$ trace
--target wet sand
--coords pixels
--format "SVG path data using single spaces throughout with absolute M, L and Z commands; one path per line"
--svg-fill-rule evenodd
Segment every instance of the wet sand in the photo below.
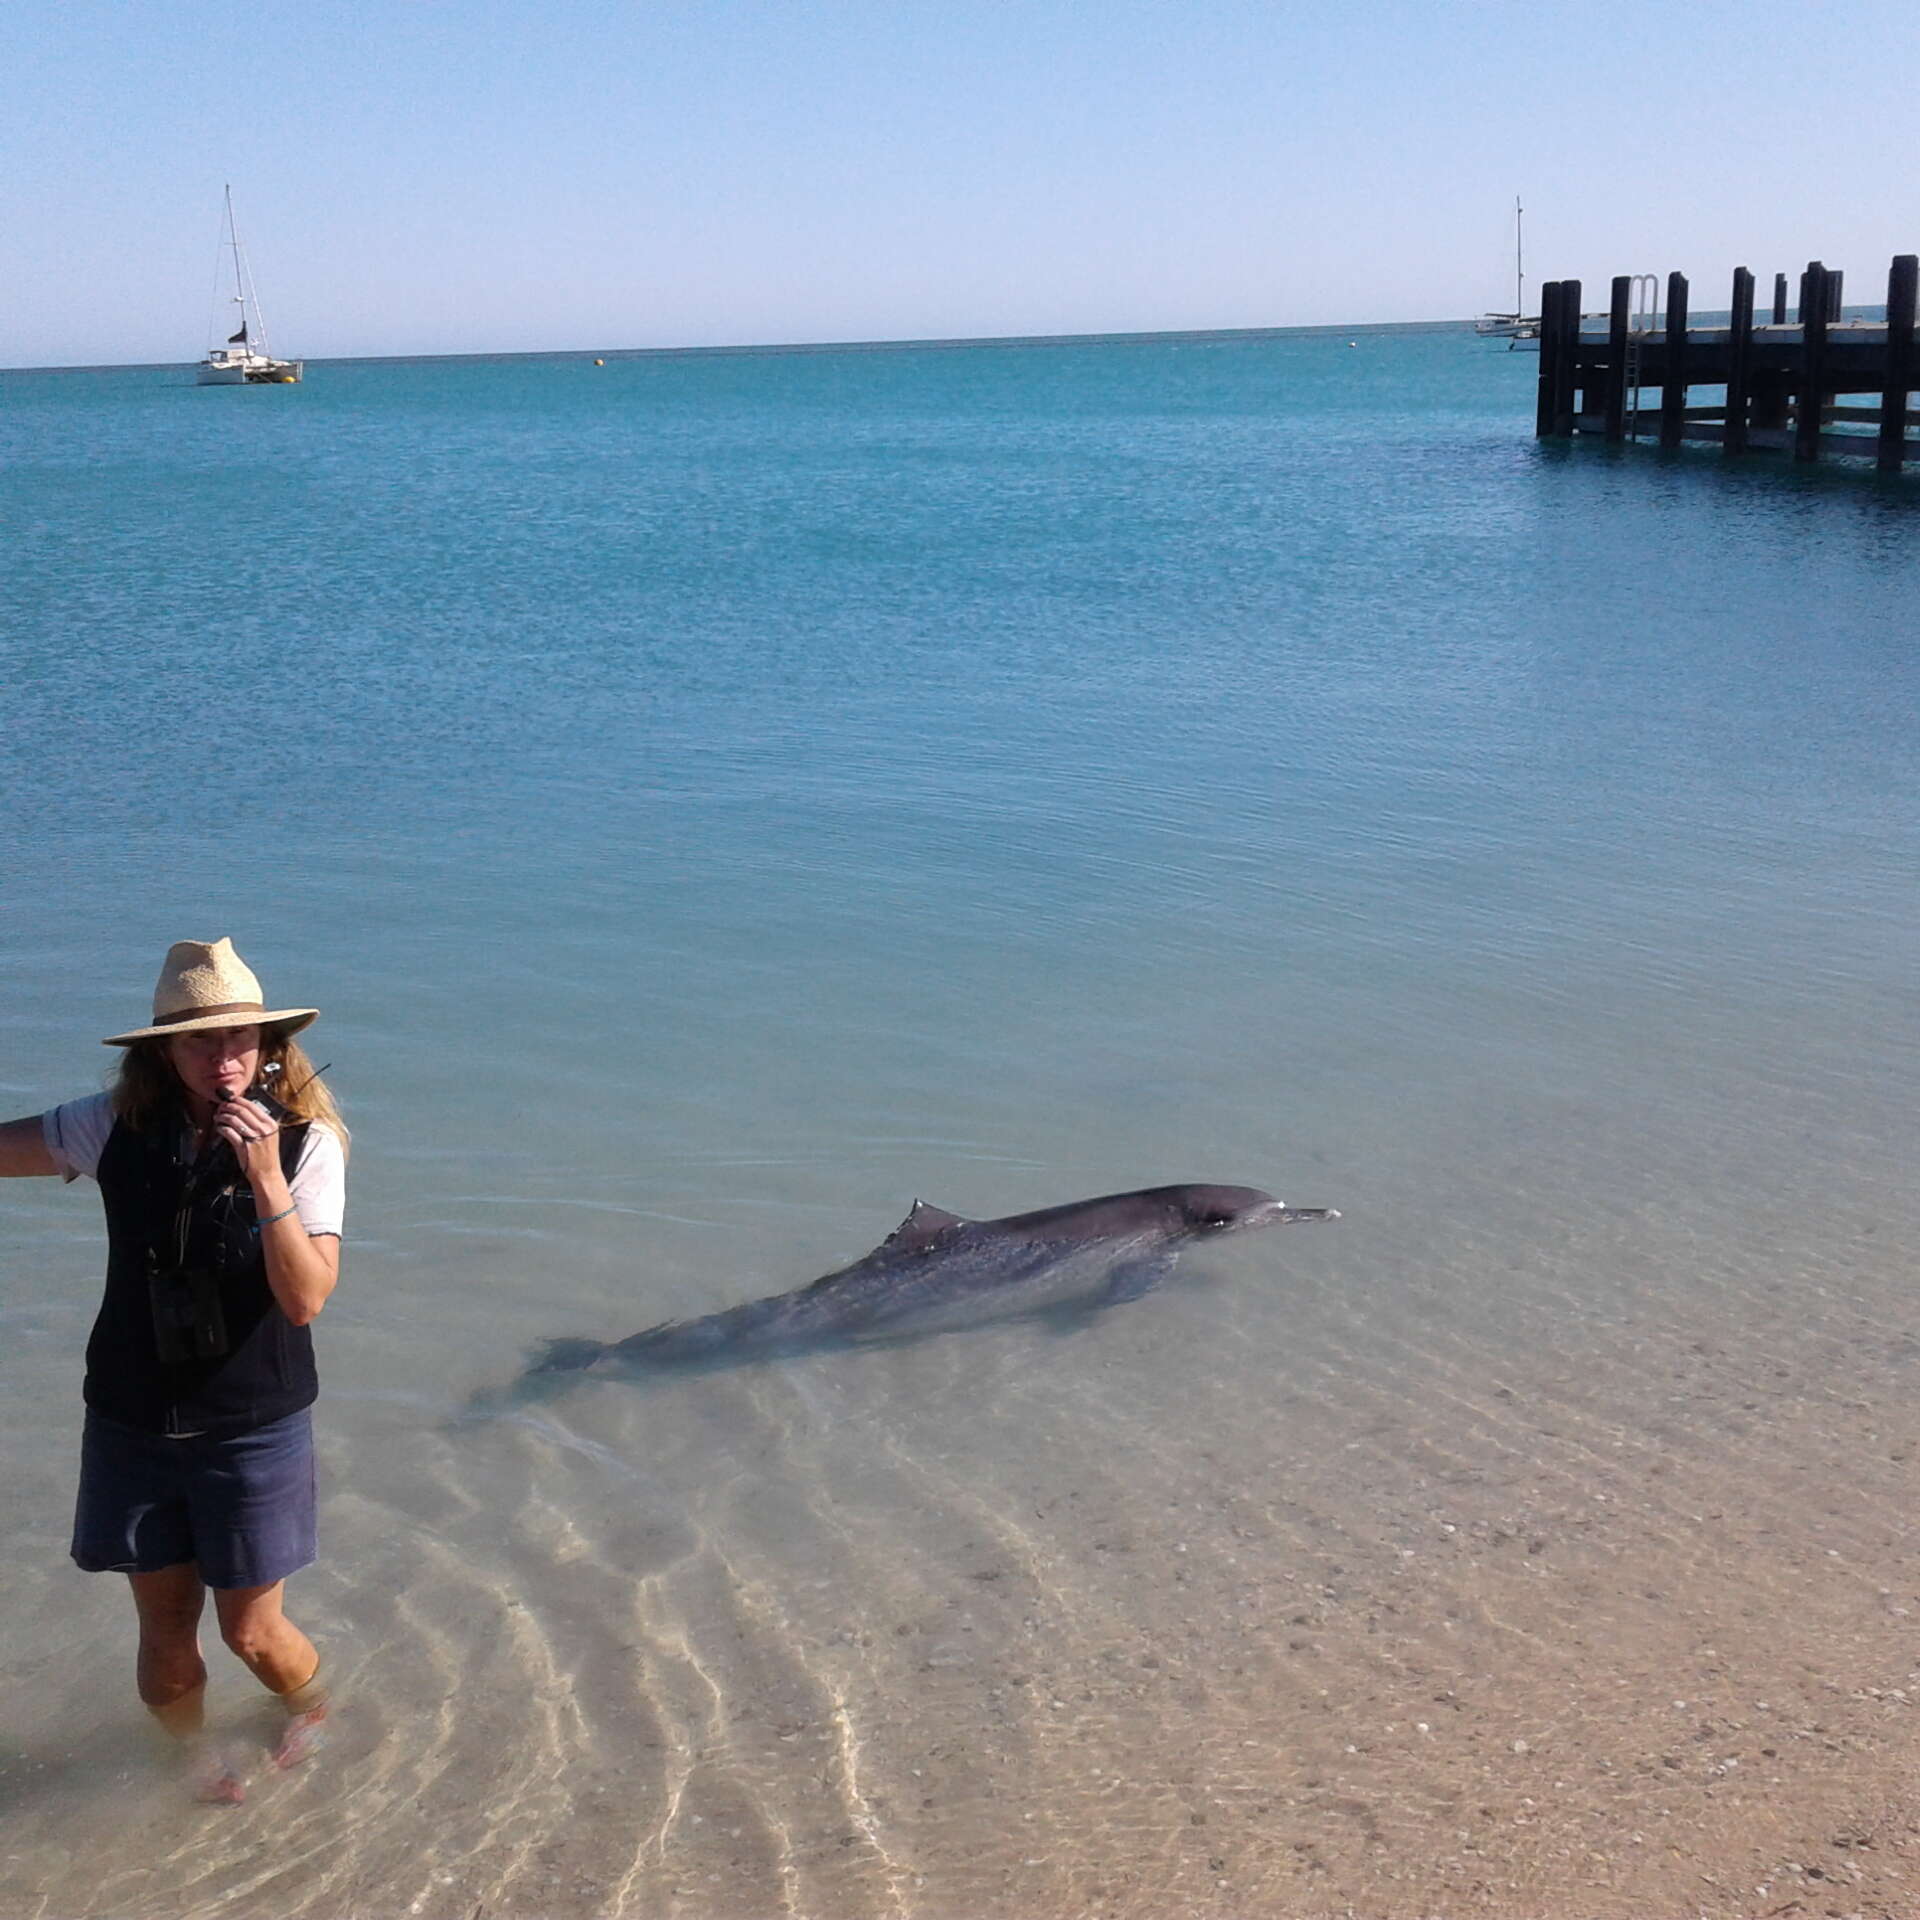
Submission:
M 271 1730 L 233 1664 L 215 1655 L 214 1715 L 254 1758 L 247 1806 L 183 1810 L 120 1691 L 130 1636 L 106 1584 L 50 1573 L 19 1639 L 66 1642 L 98 1675 L 23 1664 L 0 1781 L 10 1831 L 0 1902 L 7 1916 L 763 1916 L 1589 1916 L 1912 1915 L 1920 1901 L 1920 1544 L 1912 1520 L 1920 1324 L 1872 1220 L 1838 1233 L 1814 1270 L 1702 1259 L 1684 1287 L 1655 1287 L 1676 1233 L 1635 1257 L 1635 1221 L 1573 1231 L 1562 1258 L 1486 1265 L 1462 1295 L 1477 1229 L 1466 1219 L 1436 1225 L 1432 1276 L 1402 1275 L 1391 1316 L 1360 1279 L 1377 1252 L 1362 1233 L 1287 1241 L 1284 1289 L 1252 1246 L 1191 1281 L 1063 1338 L 1020 1325 L 645 1386 L 597 1381 L 512 1417 L 466 1427 L 395 1392 L 343 1401 L 326 1426 L 328 1560 L 298 1582 L 296 1612 L 325 1644 L 342 1705 L 333 1746 L 304 1774 L 271 1777 L 260 1762 Z

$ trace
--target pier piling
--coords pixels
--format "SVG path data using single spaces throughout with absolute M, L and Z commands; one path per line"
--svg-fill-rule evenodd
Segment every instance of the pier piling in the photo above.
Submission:
M 1626 439 L 1626 405 L 1628 344 L 1632 276 L 1620 275 L 1612 280 L 1608 343 L 1608 358 L 1603 386 L 1604 433 L 1608 442 L 1617 443 Z
M 1920 255 L 1897 255 L 1890 266 L 1887 297 L 1887 355 L 1877 440 L 1877 466 L 1883 471 L 1899 471 L 1907 454 L 1908 400 L 1916 375 L 1915 352 L 1916 288 L 1920 280 Z
M 1662 389 L 1662 404 L 1659 442 L 1662 447 L 1679 447 L 1683 440 L 1687 391 L 1686 364 L 1689 288 L 1686 276 L 1676 271 L 1669 274 L 1667 292 L 1665 377 Z
M 1730 457 L 1747 452 L 1755 289 L 1754 275 L 1745 266 L 1734 269 L 1730 306 L 1723 452 Z
M 1574 433 L 1576 417 L 1576 354 L 1579 342 L 1581 283 L 1577 280 L 1555 283 L 1556 313 L 1554 367 L 1551 380 L 1552 432 L 1555 437 L 1569 437 Z
M 1794 459 L 1802 462 L 1818 460 L 1826 399 L 1827 338 L 1829 321 L 1828 271 L 1820 261 L 1810 262 L 1801 281 L 1801 306 L 1803 343 L 1793 442 Z
M 1559 310 L 1564 295 L 1561 283 L 1550 283 L 1542 288 L 1540 316 L 1540 367 L 1536 398 L 1536 438 L 1547 438 L 1556 435 L 1555 404 L 1558 387 L 1558 357 L 1561 350 Z

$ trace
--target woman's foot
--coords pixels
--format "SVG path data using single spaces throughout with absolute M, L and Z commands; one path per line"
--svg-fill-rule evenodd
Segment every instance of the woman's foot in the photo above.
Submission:
M 244 1801 L 244 1786 L 239 1776 L 214 1748 L 200 1748 L 189 1757 L 187 1771 L 193 1798 L 200 1803 L 216 1805 L 238 1805 Z
M 283 1770 L 302 1763 L 325 1744 L 327 1707 L 323 1704 L 312 1710 L 289 1717 L 280 1741 L 272 1756 L 272 1765 Z

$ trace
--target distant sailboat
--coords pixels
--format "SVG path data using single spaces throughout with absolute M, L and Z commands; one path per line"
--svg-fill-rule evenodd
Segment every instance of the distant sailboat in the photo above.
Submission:
M 1523 209 L 1520 200 L 1516 195 L 1515 208 L 1516 240 L 1516 300 L 1512 311 L 1481 314 L 1475 322 L 1475 331 L 1480 337 L 1506 339 L 1510 346 L 1538 341 L 1540 317 L 1525 312 L 1524 283 Z
M 230 184 L 226 189 L 226 235 L 221 252 L 231 252 L 235 290 L 230 302 L 239 309 L 239 330 L 213 346 L 197 370 L 196 385 L 292 384 L 303 376 L 303 362 L 279 360 L 272 356 L 250 269 L 235 226 Z

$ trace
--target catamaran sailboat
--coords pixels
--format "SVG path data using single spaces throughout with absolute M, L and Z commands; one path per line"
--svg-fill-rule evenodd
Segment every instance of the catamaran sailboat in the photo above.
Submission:
M 1475 321 L 1475 333 L 1484 338 L 1506 339 L 1511 346 L 1538 341 L 1541 317 L 1525 313 L 1524 290 L 1523 211 L 1520 200 L 1516 195 L 1515 208 L 1516 236 L 1516 299 L 1513 311 L 1482 314 Z
M 231 252 L 235 291 L 229 303 L 238 308 L 239 330 L 213 346 L 197 370 L 196 385 L 291 384 L 303 378 L 303 362 L 274 359 L 271 353 L 250 269 L 234 223 L 231 188 L 226 188 L 226 236 L 221 253 Z

